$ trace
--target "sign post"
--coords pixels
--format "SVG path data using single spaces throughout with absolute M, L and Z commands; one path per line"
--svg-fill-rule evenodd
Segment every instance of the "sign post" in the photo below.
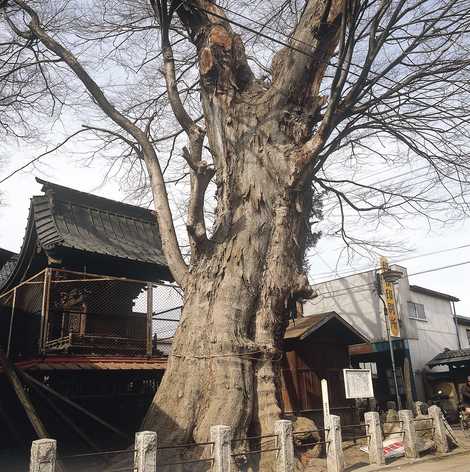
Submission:
M 344 382 L 346 398 L 349 399 L 354 399 L 373 398 L 374 395 L 371 369 L 343 369 Z
M 322 400 L 323 406 L 324 424 L 324 428 L 327 429 L 329 428 L 330 420 L 329 396 L 328 393 L 328 384 L 327 380 L 323 379 L 321 381 Z
M 396 303 L 393 283 L 385 281 L 381 275 L 385 298 L 386 310 L 386 316 L 388 320 L 389 331 L 391 337 L 400 337 L 400 328 L 397 308 Z M 382 273 L 390 270 L 388 261 L 386 257 L 381 257 L 380 261 Z

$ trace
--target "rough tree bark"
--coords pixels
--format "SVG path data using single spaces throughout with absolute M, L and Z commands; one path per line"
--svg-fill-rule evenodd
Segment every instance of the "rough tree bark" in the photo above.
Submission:
M 288 320 L 288 302 L 311 295 L 308 280 L 302 268 L 312 199 L 311 180 L 302 178 L 313 158 L 312 145 L 308 138 L 319 120 L 318 110 L 321 99 L 317 93 L 326 62 L 337 43 L 344 1 L 309 1 L 295 35 L 296 39 L 315 46 L 304 54 L 286 49 L 279 52 L 273 63 L 273 84 L 269 86 L 255 79 L 247 63 L 242 42 L 224 19 L 223 11 L 207 1 L 197 1 L 176 10 L 198 50 L 203 105 L 208 142 L 215 163 L 218 205 L 215 232 L 209 240 L 195 230 L 199 219 L 193 214 L 191 271 L 185 286 L 185 304 L 166 373 L 143 423 L 143 429 L 156 429 L 165 442 L 205 441 L 211 425 L 222 424 L 232 426 L 234 437 L 272 434 L 274 421 L 281 416 L 279 362 L 281 357 L 282 339 Z M 190 143 L 195 143 L 201 135 L 183 112 L 176 93 L 170 93 L 173 110 L 188 134 Z M 172 54 L 162 26 L 167 87 L 175 92 L 171 66 Z M 196 180 L 201 161 L 197 146 L 191 146 L 186 152 Z M 165 23 L 165 5 L 159 4 L 157 10 L 161 24 Z M 269 457 L 264 457 L 258 467 L 270 471 Z

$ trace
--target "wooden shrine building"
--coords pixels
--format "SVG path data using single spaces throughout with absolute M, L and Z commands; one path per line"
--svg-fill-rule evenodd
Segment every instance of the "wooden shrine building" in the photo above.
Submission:
M 369 342 L 364 336 L 335 312 L 330 312 L 293 319 L 289 324 L 285 334 L 285 354 L 283 364 L 283 400 L 285 413 L 310 417 L 316 421 L 322 422 L 322 409 L 321 380 L 325 378 L 328 382 L 330 405 L 332 413 L 340 415 L 346 423 L 350 422 L 354 404 L 351 400 L 346 400 L 343 377 L 343 369 L 351 367 L 348 349 L 349 345 Z
M 182 299 L 180 289 L 172 284 L 172 278 L 162 253 L 160 235 L 153 211 L 73 190 L 38 179 L 44 194 L 32 197 L 24 241 L 19 255 L 6 254 L 0 265 L 0 346 L 3 351 L 2 357 L 18 374 L 39 416 L 54 437 L 70 435 L 73 442 L 84 430 L 89 441 L 115 441 L 116 437 L 106 427 L 66 403 L 70 400 L 126 434 L 133 435 L 157 388 L 166 365 L 168 340 L 172 338 L 178 324 Z M 26 443 L 34 434 L 3 364 L 0 379 L 0 437 L 7 442 L 18 437 Z M 56 393 L 46 392 L 44 386 Z

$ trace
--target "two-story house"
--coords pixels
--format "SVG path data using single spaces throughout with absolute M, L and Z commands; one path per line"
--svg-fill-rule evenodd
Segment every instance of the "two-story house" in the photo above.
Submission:
M 391 338 L 397 367 L 397 380 L 399 393 L 404 403 L 408 400 L 416 399 L 425 400 L 430 394 L 426 373 L 430 370 L 427 364 L 431 359 L 445 348 L 458 349 L 457 325 L 454 305 L 459 299 L 451 295 L 410 284 L 405 267 L 393 266 L 395 270 L 402 272 L 402 277 L 394 287 L 394 293 L 399 321 L 399 336 Z M 314 285 L 317 295 L 314 299 L 306 302 L 304 308 L 305 316 L 328 311 L 335 311 L 371 341 L 370 343 L 350 347 L 351 364 L 356 367 L 371 368 L 373 375 L 376 398 L 381 403 L 395 399 L 395 390 L 387 331 L 386 319 L 379 279 L 380 270 L 371 270 L 364 272 L 324 282 Z M 445 366 L 437 369 L 446 370 Z

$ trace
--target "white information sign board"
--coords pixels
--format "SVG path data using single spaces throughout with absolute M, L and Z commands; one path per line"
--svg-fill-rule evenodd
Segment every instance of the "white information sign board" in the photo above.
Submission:
M 343 369 L 346 398 L 349 399 L 372 398 L 374 397 L 372 378 L 372 374 L 370 369 Z

